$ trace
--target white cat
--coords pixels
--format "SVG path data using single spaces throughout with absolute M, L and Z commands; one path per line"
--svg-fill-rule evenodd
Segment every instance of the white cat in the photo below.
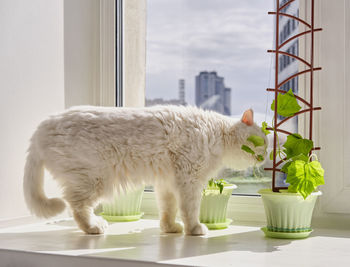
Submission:
M 30 210 L 38 216 L 49 217 L 62 212 L 65 207 L 65 202 L 59 198 L 47 199 L 43 189 L 44 166 L 63 188 L 63 198 L 69 203 L 78 226 L 88 234 L 102 234 L 107 226 L 106 221 L 94 215 L 93 210 L 101 199 L 111 197 L 115 191 L 133 184 L 147 183 L 155 186 L 160 212 L 160 224 L 162 231 L 174 233 L 183 231 L 181 224 L 175 222 L 177 207 L 179 207 L 186 234 L 193 235 L 206 235 L 207 228 L 199 222 L 199 212 L 201 193 L 208 181 L 221 167 L 226 166 L 241 170 L 259 163 L 254 156 L 241 150 L 242 144 L 249 145 L 246 140 L 251 134 L 263 137 L 267 146 L 267 139 L 260 129 L 253 121 L 253 110 L 246 110 L 240 121 L 210 111 L 206 111 L 193 107 L 157 106 L 148 108 L 130 108 L 76 107 L 51 117 L 41 123 L 31 139 L 24 175 L 24 193 L 26 202 Z M 254 151 L 265 156 L 265 147 L 256 147 Z

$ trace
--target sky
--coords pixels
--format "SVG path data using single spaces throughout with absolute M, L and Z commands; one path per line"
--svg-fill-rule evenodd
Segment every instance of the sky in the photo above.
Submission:
M 272 56 L 265 51 L 272 48 L 273 42 L 273 16 L 266 14 L 274 9 L 272 0 L 147 0 L 147 33 L 146 82 L 146 98 L 178 99 L 178 79 L 185 79 L 186 100 L 188 104 L 195 105 L 195 77 L 201 71 L 217 71 L 218 75 L 224 77 L 226 86 L 232 89 L 232 114 L 236 116 L 243 113 L 244 109 L 251 108 L 262 118 L 273 98 L 264 90 L 273 85 L 273 67 Z

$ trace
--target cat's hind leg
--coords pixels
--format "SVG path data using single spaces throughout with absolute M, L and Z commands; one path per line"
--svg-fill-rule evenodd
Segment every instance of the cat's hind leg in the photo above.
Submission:
M 89 206 L 82 207 L 78 208 L 77 207 L 73 208 L 73 214 L 74 218 L 78 225 L 81 230 L 88 234 L 103 234 L 106 229 L 108 226 L 108 224 L 102 217 L 94 215 L 93 211 L 93 207 Z
M 73 216 L 76 222 L 81 230 L 88 234 L 103 234 L 107 227 L 108 227 L 108 223 L 101 217 L 94 214 L 94 208 L 98 203 L 100 196 L 102 190 L 99 190 L 99 184 L 98 179 L 88 179 L 84 180 L 80 180 L 80 182 L 73 185 L 66 186 L 64 189 L 64 197 L 70 205 L 73 211 Z
M 170 189 L 166 190 L 164 187 L 160 186 L 156 186 L 156 193 L 159 210 L 160 220 L 160 227 L 163 232 L 168 233 L 179 233 L 183 232 L 183 228 L 181 224 L 175 221 L 176 217 L 177 209 L 177 202 L 174 194 Z

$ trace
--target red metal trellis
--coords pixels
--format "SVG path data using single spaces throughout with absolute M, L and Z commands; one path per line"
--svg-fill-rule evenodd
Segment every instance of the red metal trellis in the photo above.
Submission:
M 276 0 L 276 12 L 268 12 L 268 14 L 275 15 L 276 19 L 275 24 L 275 50 L 268 50 L 269 53 L 275 53 L 275 88 L 268 88 L 267 91 L 273 91 L 275 100 L 274 105 L 274 125 L 275 131 L 274 131 L 273 154 L 273 164 L 272 168 L 265 168 L 265 170 L 272 170 L 272 191 L 277 192 L 281 189 L 285 189 L 288 187 L 276 187 L 275 183 L 276 177 L 276 171 L 281 172 L 281 168 L 276 168 L 283 163 L 283 160 L 276 162 L 277 140 L 278 137 L 276 131 L 288 135 L 293 134 L 278 127 L 282 125 L 288 120 L 303 113 L 310 112 L 309 123 L 309 139 L 312 140 L 313 111 L 322 109 L 319 107 L 313 107 L 313 72 L 322 69 L 319 67 L 314 67 L 314 33 L 323 30 L 320 28 L 314 28 L 314 0 L 311 0 L 311 23 L 309 23 L 304 20 L 289 14 L 280 11 L 296 0 L 291 0 L 280 6 L 280 0 Z M 290 117 L 285 118 L 279 122 L 277 119 L 277 99 L 278 93 L 286 93 L 286 91 L 278 89 L 283 85 L 290 80 L 300 75 L 310 73 L 310 97 L 309 101 L 296 95 L 297 99 L 305 104 L 307 108 L 300 111 Z M 310 57 L 310 62 L 298 56 L 282 51 L 281 48 L 286 44 L 297 38 L 308 34 L 311 34 Z M 279 54 L 294 58 L 306 65 L 308 69 L 297 73 L 287 78 L 281 82 L 278 82 L 279 74 Z M 309 29 L 294 36 L 279 44 L 279 24 L 280 16 L 288 17 L 297 21 L 303 24 Z M 315 147 L 311 150 L 319 150 L 321 147 Z

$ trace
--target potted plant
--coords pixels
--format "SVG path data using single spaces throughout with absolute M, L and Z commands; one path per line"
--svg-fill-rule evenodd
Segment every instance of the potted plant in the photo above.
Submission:
M 275 87 L 266 90 L 274 92 L 274 99 L 271 105 L 271 110 L 275 112 L 271 127 L 265 122 L 262 123 L 262 131 L 267 135 L 273 130 L 273 150 L 270 155 L 273 164 L 271 168 L 264 168 L 272 171 L 272 189 L 263 189 L 258 192 L 261 194 L 264 205 L 267 221 L 267 226 L 262 229 L 266 236 L 278 238 L 305 238 L 312 232 L 311 225 L 312 214 L 317 197 L 322 194 L 317 188 L 324 183 L 324 171 L 316 156 L 313 152 L 319 148 L 315 147 L 312 139 L 313 121 L 313 112 L 322 108 L 313 106 L 314 71 L 322 69 L 314 66 L 314 31 L 316 31 L 313 19 L 309 23 L 297 17 L 283 13 L 283 9 L 293 1 L 290 1 L 280 6 L 280 1 L 276 0 L 276 11 L 268 13 L 275 16 L 275 49 L 267 51 L 275 54 Z M 292 19 L 302 22 L 310 27 L 311 29 L 286 40 L 281 43 L 279 39 L 279 27 L 281 16 L 287 16 Z M 309 57 L 304 59 L 281 49 L 283 46 L 304 34 L 310 34 L 310 48 Z M 293 133 L 281 128 L 283 124 L 292 118 L 307 113 L 309 114 L 309 125 L 308 138 L 303 138 L 299 133 Z M 291 88 L 288 92 L 280 89 L 290 81 L 295 78 L 310 73 L 310 83 L 308 87 L 307 100 L 299 96 L 294 95 Z M 293 58 L 304 64 L 305 70 L 299 72 L 288 77 L 279 77 L 279 60 L 281 55 Z M 285 173 L 288 187 L 276 187 L 275 181 L 277 172 Z M 287 134 L 286 142 L 281 146 L 278 134 Z M 310 17 L 314 18 L 314 0 L 311 1 Z M 254 153 L 252 147 L 241 148 L 248 153 Z M 299 105 L 297 100 L 301 101 L 304 106 L 303 110 Z M 319 27 L 317 31 L 323 30 Z
M 286 181 L 289 185 L 287 189 L 278 189 L 274 191 L 271 189 L 262 189 L 258 192 L 261 194 L 265 209 L 267 220 L 267 227 L 262 228 L 266 236 L 280 238 L 306 238 L 311 232 L 311 220 L 313 211 L 317 197 L 322 193 L 316 189 L 318 186 L 324 184 L 324 171 L 316 155 L 311 153 L 314 146 L 313 141 L 308 139 L 303 138 L 300 134 L 294 133 L 287 136 L 287 140 L 281 147 L 279 141 L 276 129 L 263 121 L 261 129 L 266 135 L 270 134 L 271 129 L 277 138 L 277 146 L 270 154 L 270 159 L 277 157 L 284 166 L 280 170 L 286 174 Z M 277 111 L 275 111 L 275 102 L 272 103 L 271 109 L 280 115 L 287 118 L 292 117 L 301 109 L 293 92 L 290 90 L 284 94 L 278 93 L 278 100 Z M 255 155 L 254 148 L 257 142 L 252 142 L 251 136 L 246 142 L 252 146 L 242 146 L 242 150 Z
M 144 213 L 140 211 L 144 189 L 144 186 L 136 188 L 129 189 L 124 192 L 119 192 L 114 195 L 112 201 L 108 202 L 102 203 L 103 212 L 99 214 L 108 221 L 113 222 L 119 222 L 134 221 L 138 220 L 142 217 Z
M 226 228 L 233 221 L 226 218 L 228 201 L 233 191 L 237 186 L 233 184 L 229 184 L 222 179 L 218 180 L 211 179 L 208 183 L 207 187 L 203 190 L 202 195 L 200 211 L 200 222 L 205 224 L 209 229 L 222 229 Z

